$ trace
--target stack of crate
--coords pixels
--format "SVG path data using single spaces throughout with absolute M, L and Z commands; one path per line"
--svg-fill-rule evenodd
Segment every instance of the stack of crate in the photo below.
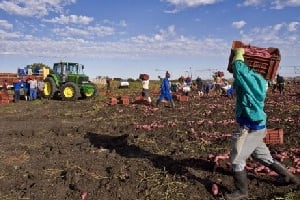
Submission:
M 135 99 L 134 103 L 137 104 L 147 104 L 148 103 L 147 100 L 145 100 L 143 96 L 139 95 L 135 97 Z
M 9 104 L 10 102 L 10 98 L 7 92 L 1 91 L 0 94 L 0 103 L 3 104 Z
M 177 94 L 175 97 L 176 100 L 181 102 L 185 102 L 189 101 L 189 97 L 185 95 L 183 95 Z
M 117 98 L 113 97 L 112 96 L 109 100 L 108 104 L 111 105 L 116 105 L 118 102 Z
M 264 142 L 267 144 L 283 144 L 283 129 L 277 128 L 269 128 L 268 130 L 267 128 L 267 133 L 265 139 L 264 137 Z
M 119 103 L 124 105 L 128 105 L 130 101 L 129 102 L 129 97 L 127 96 L 120 96 L 119 99 Z

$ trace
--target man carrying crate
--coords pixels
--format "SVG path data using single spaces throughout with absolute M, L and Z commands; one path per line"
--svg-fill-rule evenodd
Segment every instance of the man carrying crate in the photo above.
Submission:
M 237 131 L 235 131 L 232 135 L 231 151 L 230 156 L 233 172 L 234 183 L 236 188 L 236 190 L 229 194 L 224 195 L 226 200 L 240 200 L 248 197 L 248 183 L 247 174 L 245 170 L 246 160 L 251 156 L 256 160 L 268 167 L 284 178 L 285 183 L 292 183 L 299 184 L 300 182 L 298 178 L 287 170 L 281 163 L 273 159 L 268 148 L 263 140 L 266 135 L 266 114 L 264 111 L 264 103 L 266 96 L 266 84 L 267 82 L 262 75 L 251 69 L 244 63 L 244 48 L 236 48 L 234 58 L 233 57 L 232 69 L 234 80 L 233 86 L 234 86 L 236 97 L 236 107 L 235 112 L 236 116 L 236 120 L 239 126 Z

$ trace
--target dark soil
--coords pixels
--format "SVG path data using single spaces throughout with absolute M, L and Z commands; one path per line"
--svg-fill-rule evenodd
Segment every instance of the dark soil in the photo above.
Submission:
M 163 104 L 156 108 L 140 104 L 120 105 L 109 105 L 105 103 L 104 97 L 93 100 L 82 100 L 74 102 L 67 102 L 56 100 L 38 100 L 30 102 L 23 101 L 0 106 L 1 115 L 0 120 L 0 199 L 64 200 L 78 200 L 82 199 L 95 200 L 161 200 L 191 200 L 222 199 L 225 193 L 234 189 L 231 173 L 228 164 L 229 160 L 222 160 L 217 168 L 209 155 L 214 155 L 228 153 L 230 146 L 230 135 L 236 126 L 234 122 L 234 100 L 227 97 L 202 97 L 194 96 L 187 102 L 176 102 L 176 108 L 170 108 L 167 104 Z M 284 132 L 284 144 L 268 144 L 273 154 L 284 151 L 291 152 L 291 148 L 299 148 L 300 134 L 300 123 L 299 85 L 290 87 L 284 95 L 269 93 L 266 103 L 266 111 L 268 115 L 268 128 L 282 128 Z M 300 199 L 299 188 L 293 185 L 276 185 L 276 177 L 269 176 L 249 171 L 248 176 L 250 180 L 249 185 L 250 199 Z M 218 184 L 219 193 L 216 197 L 211 193 L 212 183 Z M 284 159 L 284 164 L 290 167 L 296 167 L 291 155 L 289 159 Z M 294 157 L 300 158 L 295 152 Z

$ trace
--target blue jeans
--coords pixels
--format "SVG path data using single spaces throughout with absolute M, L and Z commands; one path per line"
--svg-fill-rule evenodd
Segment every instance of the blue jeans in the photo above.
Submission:
M 158 100 L 160 101 L 164 100 L 164 99 L 169 101 L 173 101 L 173 99 L 171 93 L 161 93 L 161 94 Z
M 14 93 L 14 101 L 17 102 L 20 100 L 20 90 L 15 90 Z
M 37 89 L 33 88 L 30 88 L 30 100 L 34 100 L 37 99 Z
M 262 163 L 263 164 L 272 164 L 274 161 L 267 146 L 266 145 L 263 140 L 266 135 L 266 128 L 265 128 L 258 130 L 249 130 L 248 128 L 244 127 L 240 127 L 239 130 L 233 133 L 232 136 L 231 150 L 230 157 L 232 165 L 233 171 L 243 171 L 246 165 L 246 160 L 251 156 L 256 160 Z

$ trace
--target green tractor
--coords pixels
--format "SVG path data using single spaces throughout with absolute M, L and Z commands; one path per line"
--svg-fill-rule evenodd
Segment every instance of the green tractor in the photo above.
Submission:
M 80 98 L 92 98 L 98 95 L 98 90 L 96 85 L 90 81 L 88 76 L 83 73 L 84 66 L 80 64 L 76 63 L 66 62 L 60 62 L 58 63 L 54 63 L 53 69 L 50 70 L 50 72 L 47 76 L 44 81 L 44 97 L 50 99 L 60 96 L 63 100 L 72 101 L 78 100 Z

